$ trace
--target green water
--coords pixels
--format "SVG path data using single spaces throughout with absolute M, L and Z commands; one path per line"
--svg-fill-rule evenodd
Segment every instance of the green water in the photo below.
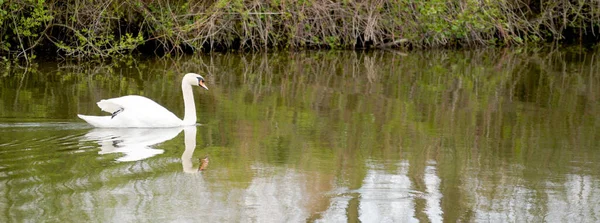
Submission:
M 0 222 L 241 222 L 442 222 L 472 221 L 513 222 L 600 222 L 600 103 L 600 56 L 593 52 L 510 50 L 409 52 L 356 52 L 348 51 L 250 54 L 214 54 L 173 59 L 116 61 L 103 63 L 40 63 L 28 68 L 2 65 L 0 75 Z M 102 99 L 131 94 L 145 95 L 182 117 L 183 111 L 180 83 L 182 75 L 188 72 L 202 73 L 210 90 L 194 89 L 199 125 L 183 129 L 94 129 L 77 118 L 77 114 L 102 115 L 95 103 Z M 199 171 L 201 159 L 208 156 L 210 161 L 205 170 Z

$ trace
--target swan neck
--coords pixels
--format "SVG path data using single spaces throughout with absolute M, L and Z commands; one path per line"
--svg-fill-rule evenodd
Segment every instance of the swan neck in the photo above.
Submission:
M 185 112 L 184 114 L 183 125 L 192 125 L 196 124 L 197 117 L 196 116 L 196 112 L 194 98 L 192 88 L 192 86 L 188 84 L 184 83 L 182 83 L 182 90 L 184 102 L 184 106 Z

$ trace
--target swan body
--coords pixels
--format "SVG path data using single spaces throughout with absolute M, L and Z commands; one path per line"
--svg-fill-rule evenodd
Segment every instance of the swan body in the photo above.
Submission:
M 196 125 L 196 114 L 195 105 L 193 97 L 192 86 L 200 86 L 208 90 L 203 77 L 194 73 L 187 73 L 182 80 L 182 88 L 185 110 L 184 119 L 182 120 L 168 110 L 152 100 L 142 96 L 135 95 L 131 95 L 115 98 L 101 100 L 96 104 L 102 109 L 100 110 L 113 114 L 108 116 L 90 116 L 77 114 L 77 116 L 93 126 L 103 128 L 161 128 Z

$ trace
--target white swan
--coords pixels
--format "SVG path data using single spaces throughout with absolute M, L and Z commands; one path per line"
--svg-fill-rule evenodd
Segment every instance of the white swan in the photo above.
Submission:
M 150 99 L 142 96 L 132 95 L 102 100 L 96 103 L 102 110 L 113 114 L 109 116 L 90 116 L 78 114 L 78 117 L 84 120 L 92 126 L 104 128 L 126 128 L 135 127 L 140 128 L 189 126 L 196 124 L 196 112 L 192 89 L 191 85 L 200 86 L 208 90 L 203 77 L 194 73 L 188 73 L 183 77 L 181 86 L 183 94 L 185 112 L 183 121 L 165 108 Z

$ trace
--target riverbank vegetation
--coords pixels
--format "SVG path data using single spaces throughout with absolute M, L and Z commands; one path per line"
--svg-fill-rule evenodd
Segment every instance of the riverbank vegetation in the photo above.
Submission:
M 228 0 L 193 1 L 163 0 L 73 0 L 69 1 L 47 0 L 0 0 L 0 56 L 7 58 L 21 58 L 29 61 L 37 55 L 58 55 L 63 58 L 106 58 L 118 55 L 127 55 L 133 52 L 152 55 L 159 55 L 219 50 L 314 49 L 423 48 L 491 46 L 507 46 L 546 43 L 576 43 L 593 44 L 599 41 L 600 8 L 592 1 L 558 0 L 502 0 L 498 1 L 476 0 L 442 1 L 390 0 L 358 1 L 288 0 L 254 1 Z

